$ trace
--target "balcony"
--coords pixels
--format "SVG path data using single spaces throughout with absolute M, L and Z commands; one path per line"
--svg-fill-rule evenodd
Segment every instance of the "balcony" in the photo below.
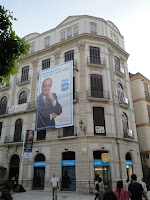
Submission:
M 123 78 L 125 77 L 125 71 L 122 67 L 118 66 L 116 66 L 115 69 L 115 73 L 119 76 Z
M 73 137 L 77 137 L 77 127 L 73 126 L 68 126 L 70 127 L 66 127 L 58 129 L 58 138 L 66 139 L 67 138 Z
M 106 91 L 94 90 L 89 90 L 91 89 L 87 90 L 87 97 L 89 101 L 93 101 L 91 100 L 98 101 L 109 101 L 110 99 L 110 91 Z
M 18 143 L 23 142 L 23 140 L 18 138 L 19 139 L 14 139 L 14 135 L 12 136 L 13 135 L 9 136 L 5 136 L 4 142 L 5 144 L 8 143 Z
M 90 67 L 105 68 L 106 66 L 106 62 L 104 58 L 94 57 L 90 56 L 88 57 L 87 58 L 87 65 Z
M 92 31 L 89 33 L 96 35 L 98 33 L 96 31 Z
M 5 85 L 0 85 L 0 91 L 4 91 L 10 89 L 11 85 L 10 81 L 9 84 L 5 83 L 3 84 Z
M 145 98 L 149 100 L 150 100 L 150 93 L 146 91 L 145 92 Z
M 124 97 L 122 98 L 120 98 L 119 101 L 120 106 L 124 107 L 125 108 L 129 108 L 130 104 L 128 99 Z
M 17 78 L 16 83 L 18 85 L 23 85 L 29 83 L 31 79 L 31 76 L 29 75 L 23 75 L 25 76 L 21 76 L 20 78 Z
M 128 129 L 123 129 L 124 138 L 128 138 L 133 139 L 134 138 L 133 135 L 133 131 Z
M 73 102 L 77 102 L 79 99 L 79 93 L 75 91 L 74 93 L 73 91 Z
M 7 115 L 20 113 L 23 112 L 28 112 L 30 110 L 35 110 L 36 108 L 36 101 L 32 101 L 32 102 L 25 103 L 13 106 L 7 107 L 6 108 L 6 104 L 4 108 L 3 106 L 1 110 L 0 108 L 0 116 L 4 115 L 8 114 Z

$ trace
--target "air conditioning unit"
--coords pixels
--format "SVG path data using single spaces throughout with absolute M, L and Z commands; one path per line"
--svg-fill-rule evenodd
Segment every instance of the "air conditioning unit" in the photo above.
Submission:
M 133 133 L 132 130 L 127 130 L 127 133 L 128 137 L 133 137 Z
M 125 74 L 125 70 L 121 67 L 120 68 L 120 72 L 124 74 Z
M 125 104 L 129 104 L 129 102 L 127 98 L 123 97 L 123 103 Z

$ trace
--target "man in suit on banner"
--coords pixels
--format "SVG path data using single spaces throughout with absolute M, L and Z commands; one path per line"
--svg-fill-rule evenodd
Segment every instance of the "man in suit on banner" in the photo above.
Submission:
M 42 84 L 42 93 L 38 96 L 38 100 L 37 121 L 37 128 L 41 128 L 53 126 L 54 128 L 55 124 L 55 118 L 62 113 L 62 108 L 57 99 L 57 97 L 55 93 L 53 93 L 50 91 L 52 86 L 52 79 L 50 78 L 48 78 L 44 80 Z

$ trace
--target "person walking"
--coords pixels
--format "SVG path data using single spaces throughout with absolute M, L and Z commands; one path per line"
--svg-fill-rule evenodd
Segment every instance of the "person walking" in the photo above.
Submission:
M 145 182 L 145 178 L 143 176 L 141 184 L 143 188 L 144 191 L 143 191 L 146 197 L 148 198 L 147 191 L 146 183 Z
M 143 191 L 144 191 L 142 185 L 137 182 L 137 178 L 136 174 L 132 174 L 131 177 L 131 183 L 129 184 L 128 191 L 130 192 L 131 196 L 131 200 L 142 200 L 142 194 L 143 196 L 146 200 L 148 200 L 148 199 L 145 195 Z
M 99 199 L 99 185 L 98 178 L 99 180 L 99 175 L 97 176 L 96 177 L 94 182 L 95 186 L 95 196 L 94 200 L 95 200 Z
M 102 182 L 102 178 L 100 176 L 98 180 L 99 188 L 99 193 L 100 199 L 103 199 L 104 187 L 104 183 Z
M 129 200 L 129 195 L 126 189 L 123 188 L 123 183 L 121 180 L 117 182 L 117 188 L 115 189 L 115 193 L 120 200 Z
M 126 180 L 126 189 L 128 192 L 128 187 L 130 183 L 129 178 Z
M 110 190 L 108 191 L 107 191 L 104 193 L 103 200 L 119 200 L 115 193 L 111 190 Z
M 54 200 L 55 197 L 55 200 L 57 200 L 57 189 L 59 189 L 59 184 L 58 186 L 59 181 L 54 172 L 53 177 L 52 179 L 51 177 L 51 181 L 52 193 L 52 200 Z

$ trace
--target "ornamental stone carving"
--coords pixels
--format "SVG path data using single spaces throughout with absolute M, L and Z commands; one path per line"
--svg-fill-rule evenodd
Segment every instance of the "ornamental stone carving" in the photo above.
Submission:
M 55 59 L 59 59 L 60 58 L 60 54 L 61 52 L 60 48 L 56 48 L 58 49 L 55 49 L 54 53 Z
M 37 56 L 33 58 L 32 62 L 33 66 L 37 66 L 38 61 L 38 57 Z
M 80 50 L 84 50 L 85 46 L 85 40 L 83 38 L 81 41 L 80 39 L 77 45 L 77 46 L 79 49 Z
M 114 54 L 113 48 L 109 45 L 108 44 L 108 48 L 110 56 L 113 56 Z

